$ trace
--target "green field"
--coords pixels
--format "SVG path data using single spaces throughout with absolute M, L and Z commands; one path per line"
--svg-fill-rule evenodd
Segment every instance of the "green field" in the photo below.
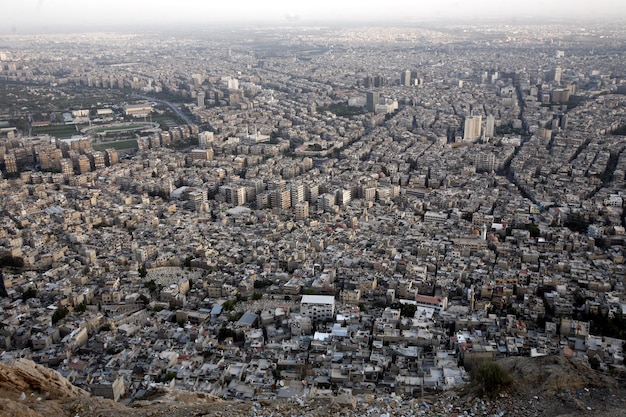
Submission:
M 80 132 L 76 130 L 76 125 L 54 125 L 52 126 L 48 126 L 38 127 L 34 128 L 33 132 L 35 135 L 39 135 L 48 134 L 55 137 L 62 139 L 69 138 L 75 135 L 80 135 Z
M 147 128 L 152 128 L 148 124 L 143 123 L 139 124 L 135 124 L 123 126 L 111 126 L 93 129 L 93 133 L 116 132 L 124 132 L 137 130 Z
M 119 141 L 94 144 L 92 149 L 100 151 L 110 148 L 120 150 L 125 150 L 129 149 L 138 148 L 137 140 L 133 139 L 129 140 Z

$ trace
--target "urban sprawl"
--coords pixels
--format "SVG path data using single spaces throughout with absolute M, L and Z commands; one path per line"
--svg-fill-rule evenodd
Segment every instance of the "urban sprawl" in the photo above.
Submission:
M 302 398 L 348 393 L 414 397 L 463 385 L 475 363 L 505 356 L 571 355 L 602 371 L 624 366 L 626 302 L 624 256 L 624 193 L 626 177 L 626 32 L 623 25 L 547 24 L 526 25 L 363 27 L 307 27 L 206 30 L 184 34 L 98 33 L 74 35 L 14 35 L 0 37 L 0 165 L 1 359 L 33 358 L 95 394 L 126 402 L 144 398 L 151 387 L 161 384 L 238 399 Z

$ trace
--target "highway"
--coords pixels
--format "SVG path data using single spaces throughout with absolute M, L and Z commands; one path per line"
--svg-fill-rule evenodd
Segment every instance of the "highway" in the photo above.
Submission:
M 152 97 L 140 95 L 132 95 L 135 97 L 154 102 L 166 105 L 182 120 L 189 125 L 196 124 L 196 122 L 190 119 L 190 117 L 186 114 L 178 107 L 173 103 L 164 100 L 158 99 Z

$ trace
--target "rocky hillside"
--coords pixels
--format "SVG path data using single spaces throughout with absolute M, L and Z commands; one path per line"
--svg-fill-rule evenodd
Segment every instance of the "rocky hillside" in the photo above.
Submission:
M 204 416 L 208 417 L 227 416 L 325 416 L 329 415 L 350 416 L 449 416 L 472 415 L 499 416 L 561 416 L 626 417 L 626 391 L 617 379 L 596 372 L 576 360 L 553 356 L 535 359 L 525 358 L 510 358 L 500 362 L 514 377 L 514 384 L 495 399 L 478 398 L 471 386 L 461 391 L 429 395 L 422 399 L 404 400 L 396 396 L 384 397 L 367 396 L 354 397 L 346 395 L 323 399 L 246 402 L 225 401 L 210 395 L 166 389 L 153 392 L 148 400 L 134 403 L 130 408 L 109 400 L 90 396 L 87 392 L 72 385 L 56 372 L 27 360 L 19 360 L 10 365 L 0 363 L 0 416 L 29 417 L 57 416 L 78 417 L 173 417 Z

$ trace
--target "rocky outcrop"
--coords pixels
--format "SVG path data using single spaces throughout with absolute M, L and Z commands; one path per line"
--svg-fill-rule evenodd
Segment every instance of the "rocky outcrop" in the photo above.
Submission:
M 348 394 L 315 398 L 293 398 L 285 400 L 261 400 L 257 402 L 225 401 L 209 394 L 183 391 L 163 386 L 151 390 L 145 400 L 136 402 L 128 407 L 120 403 L 90 395 L 85 391 L 74 386 L 56 372 L 27 360 L 18 360 L 11 364 L 0 364 L 0 417 L 45 417 L 49 416 L 68 417 L 184 417 L 192 416 L 205 417 L 287 417 L 295 415 L 309 417 L 330 415 L 343 417 L 364 416 L 408 416 L 475 415 L 528 417 L 545 416 L 626 417 L 626 396 L 614 379 L 591 369 L 579 360 L 557 356 L 533 359 L 517 357 L 501 361 L 515 379 L 513 386 L 495 399 L 480 398 L 472 394 L 452 391 L 435 393 L 418 399 L 410 399 L 384 395 L 353 396 Z
M 73 385 L 56 371 L 52 370 L 27 359 L 19 359 L 10 364 L 0 363 L 0 390 L 4 392 L 23 392 L 27 394 L 35 393 L 39 396 L 43 396 L 47 399 L 52 399 L 72 397 L 80 397 L 89 396 L 89 393 Z

